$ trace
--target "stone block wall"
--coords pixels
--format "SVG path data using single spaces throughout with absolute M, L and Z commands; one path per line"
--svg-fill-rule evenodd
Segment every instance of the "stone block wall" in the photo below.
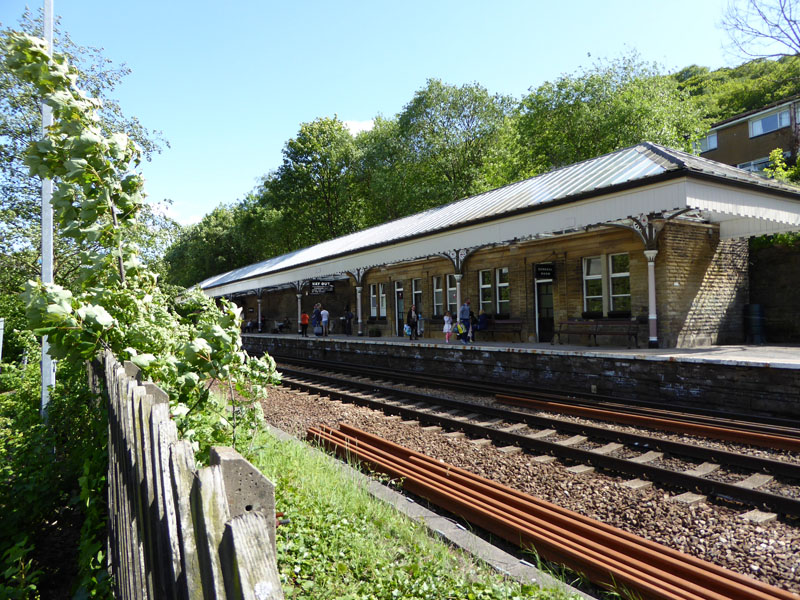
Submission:
M 659 253 L 656 259 L 657 306 L 659 321 L 659 337 L 662 347 L 692 347 L 743 342 L 743 310 L 748 301 L 748 247 L 746 241 L 720 240 L 718 229 L 702 225 L 667 223 L 659 241 Z
M 712 409 L 745 414 L 767 414 L 789 418 L 800 418 L 800 368 L 766 367 L 759 364 L 730 361 L 698 360 L 689 356 L 677 359 L 671 356 L 618 354 L 608 351 L 567 352 L 554 350 L 516 348 L 512 350 L 494 347 L 428 344 L 388 343 L 378 340 L 359 340 L 351 343 L 341 339 L 309 340 L 278 336 L 244 336 L 245 348 L 256 354 L 267 351 L 280 362 L 280 357 L 291 357 L 424 373 L 463 380 L 466 389 L 470 381 L 495 382 L 499 391 L 509 383 L 531 385 L 562 392 L 593 393 L 658 402 L 668 406 L 683 406 Z

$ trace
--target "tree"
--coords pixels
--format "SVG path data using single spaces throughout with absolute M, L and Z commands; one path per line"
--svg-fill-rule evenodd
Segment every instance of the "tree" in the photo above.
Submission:
M 486 161 L 496 143 L 497 135 L 512 107 L 512 101 L 507 97 L 491 94 L 482 86 L 476 83 L 463 85 L 459 87 L 445 84 L 437 79 L 429 79 L 425 87 L 418 91 L 398 116 L 398 133 L 412 160 L 407 166 L 412 169 L 417 184 L 415 208 L 419 210 L 457 200 L 486 190 L 488 186 L 483 177 Z
M 729 37 L 733 48 L 742 55 L 750 57 L 770 57 L 795 56 L 800 54 L 800 6 L 800 0 L 731 0 L 723 16 L 722 25 Z
M 0 33 L 0 270 L 11 270 L 20 272 L 23 279 L 35 277 L 39 271 L 40 226 L 41 203 L 39 182 L 29 176 L 24 157 L 27 146 L 41 135 L 40 99 L 32 85 L 22 81 L 8 70 L 5 59 L 11 32 L 3 29 Z M 117 84 L 130 72 L 126 66 L 115 66 L 103 56 L 100 50 L 76 45 L 66 32 L 62 32 L 56 23 L 54 50 L 64 55 L 69 62 L 77 66 L 76 73 L 78 85 L 93 96 L 102 99 L 102 108 L 98 113 L 101 119 L 101 130 L 106 134 L 123 131 L 140 146 L 146 159 L 159 150 L 163 142 L 158 132 L 152 132 L 143 127 L 136 118 L 126 117 L 117 102 L 110 97 Z M 75 246 L 56 232 L 54 243 L 54 276 L 57 281 L 68 284 L 79 270 L 79 256 Z M 20 19 L 20 30 L 29 34 L 35 34 L 41 30 L 41 14 L 37 19 L 27 10 Z
M 692 142 L 705 132 L 706 125 L 699 108 L 687 91 L 680 89 L 676 79 L 662 73 L 659 67 L 642 62 L 634 54 L 606 63 L 598 63 L 591 68 L 573 75 L 565 75 L 553 82 L 546 82 L 523 98 L 515 124 L 518 136 L 519 151 L 516 168 L 517 179 L 594 157 L 645 141 L 649 141 L 680 149 L 691 150 Z
M 292 248 L 299 248 L 354 232 L 362 226 L 362 205 L 355 194 L 353 171 L 355 152 L 354 140 L 342 121 L 335 118 L 319 118 L 309 123 L 302 124 L 296 138 L 290 139 L 284 147 L 282 165 L 273 173 L 265 177 L 259 194 L 264 207 L 281 213 L 284 227 Z

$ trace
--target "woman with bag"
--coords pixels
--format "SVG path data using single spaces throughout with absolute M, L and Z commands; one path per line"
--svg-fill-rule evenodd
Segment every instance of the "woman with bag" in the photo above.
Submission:
M 416 307 L 413 303 L 407 314 L 405 331 L 410 340 L 418 339 L 417 329 L 418 319 L 418 315 L 416 309 Z

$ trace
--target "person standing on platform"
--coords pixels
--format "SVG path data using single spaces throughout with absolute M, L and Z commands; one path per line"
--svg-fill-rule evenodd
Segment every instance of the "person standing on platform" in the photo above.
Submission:
M 468 297 L 464 302 L 459 311 L 459 320 L 464 329 L 464 333 L 460 335 L 463 344 L 467 344 L 469 340 L 471 326 L 470 313 L 470 300 Z
M 311 324 L 312 328 L 314 328 L 321 325 L 321 319 L 320 308 L 322 306 L 318 303 L 314 305 L 311 317 Z
M 450 311 L 446 311 L 444 315 L 444 320 L 443 331 L 445 335 L 445 339 L 448 344 L 452 335 L 453 325 L 453 320 Z
M 344 319 L 345 325 L 344 329 L 347 336 L 352 336 L 352 322 L 354 318 L 354 314 L 351 311 L 349 305 L 345 309 Z
M 477 321 L 476 329 L 479 331 L 484 331 L 488 329 L 488 316 L 483 309 L 481 309 L 478 316 Z M 474 333 L 473 335 L 473 341 L 474 339 Z
M 320 312 L 323 331 L 323 336 L 329 336 L 329 311 L 323 307 L 322 307 Z
M 409 337 L 410 340 L 418 339 L 417 324 L 418 326 L 418 314 L 416 310 L 416 307 L 413 303 L 407 314 L 406 323 L 410 328 Z
M 300 334 L 304 337 L 308 337 L 307 333 L 308 329 L 309 321 L 309 315 L 304 311 L 301 313 L 300 322 L 301 329 Z

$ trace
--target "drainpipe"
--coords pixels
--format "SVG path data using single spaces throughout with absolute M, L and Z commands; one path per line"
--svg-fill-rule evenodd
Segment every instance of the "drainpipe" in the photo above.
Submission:
M 357 299 L 357 309 L 358 331 L 358 336 L 363 336 L 362 325 L 362 289 L 361 285 L 356 287 Z
M 648 307 L 649 339 L 648 348 L 658 348 L 657 323 L 656 293 L 655 278 L 655 260 L 658 250 L 643 250 L 648 262 Z

